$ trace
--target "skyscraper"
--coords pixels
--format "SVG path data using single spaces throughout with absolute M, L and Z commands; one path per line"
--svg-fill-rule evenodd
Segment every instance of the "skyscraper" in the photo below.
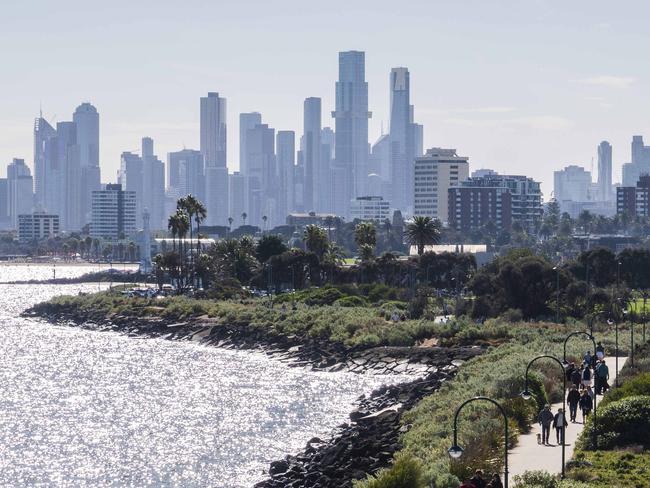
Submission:
M 41 115 L 35 120 L 34 129 L 34 166 L 35 202 L 37 208 L 45 209 L 47 200 L 48 194 L 56 190 L 55 181 L 55 172 L 53 166 L 55 160 L 52 156 L 52 146 L 51 141 L 56 138 L 56 130 Z
M 252 129 L 248 130 L 246 138 L 246 158 L 248 169 L 247 175 L 249 196 L 248 209 L 249 218 L 246 222 L 252 225 L 262 226 L 263 221 L 262 217 L 266 216 L 269 225 L 275 225 L 282 217 L 278 216 L 277 197 L 277 174 L 275 154 L 275 130 L 266 124 L 260 124 Z
M 239 141 L 240 145 L 239 149 L 240 153 L 240 173 L 245 176 L 248 176 L 248 163 L 246 158 L 247 152 L 247 137 L 248 131 L 254 128 L 258 125 L 262 123 L 261 114 L 257 112 L 253 112 L 249 113 L 241 113 L 239 119 Z
M 351 199 L 358 196 L 364 196 L 365 184 L 367 176 L 368 144 L 368 119 L 372 116 L 368 109 L 368 85 L 365 79 L 365 53 L 358 51 L 339 52 L 339 79 L 336 83 L 336 107 L 332 114 L 335 119 L 335 137 L 336 143 L 335 156 L 336 166 L 334 187 L 338 189 L 338 195 L 334 198 L 335 210 L 337 214 L 347 216 Z
M 168 153 L 168 161 L 167 176 L 168 189 L 173 190 L 179 197 L 191 194 L 204 201 L 204 166 L 203 157 L 199 150 L 184 149 L 180 151 Z
M 303 190 L 304 194 L 303 201 L 306 211 L 321 211 L 323 195 L 325 188 L 320 187 L 325 183 L 321 178 L 320 158 L 321 148 L 321 99 L 316 97 L 311 97 L 304 100 L 304 122 L 303 151 L 304 177 Z
M 613 199 L 612 186 L 612 145 L 606 141 L 602 141 L 598 147 L 598 178 L 597 182 L 599 193 L 599 199 L 603 201 L 609 201 Z
M 294 211 L 295 203 L 295 186 L 294 182 L 295 162 L 295 131 L 278 131 L 276 138 L 277 164 L 278 170 L 278 185 L 279 189 L 278 198 L 278 211 L 280 220 L 285 218 L 288 213 Z
M 221 97 L 216 92 L 210 92 L 206 97 L 201 97 L 200 112 L 200 148 L 205 164 L 205 204 L 207 212 L 207 225 L 225 225 L 228 215 L 228 184 L 226 140 L 227 133 L 226 118 L 226 99 Z
M 78 159 L 81 179 L 80 184 L 80 194 L 81 226 L 90 222 L 91 197 L 92 191 L 99 190 L 101 186 L 101 181 L 99 161 L 99 115 L 95 107 L 91 104 L 86 102 L 78 106 L 73 115 L 73 120 L 76 130 L 76 143 L 78 147 Z
M 390 124 L 389 128 L 390 138 L 390 164 L 392 187 L 392 193 L 389 197 L 393 206 L 404 212 L 411 206 L 410 198 L 413 193 L 411 189 L 413 182 L 413 164 L 414 160 L 413 149 L 413 134 L 410 121 L 410 75 L 408 69 L 403 67 L 391 69 L 390 78 Z
M 33 188 L 33 181 L 30 169 L 25 163 L 23 159 L 14 158 L 12 162 L 7 166 L 8 208 L 8 212 L 13 230 L 18 228 L 18 216 L 22 214 L 28 214 L 32 213 L 34 201 Z

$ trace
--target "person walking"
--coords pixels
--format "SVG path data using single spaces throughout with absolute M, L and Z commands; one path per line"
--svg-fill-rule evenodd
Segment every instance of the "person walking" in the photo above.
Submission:
M 582 378 L 582 374 L 581 369 L 580 369 L 576 367 L 573 371 L 571 375 L 571 383 L 576 386 L 576 389 L 581 383 Z
M 558 411 L 554 417 L 553 422 L 553 426 L 555 429 L 556 433 L 557 445 L 564 445 L 565 434 L 565 430 L 567 426 L 566 418 L 564 414 L 563 409 L 558 409 Z
M 566 368 L 566 377 L 567 381 L 571 382 L 572 375 L 576 368 L 574 362 L 572 362 L 568 364 Z
M 475 472 L 474 476 L 470 479 L 470 482 L 473 483 L 476 488 L 486 488 L 486 482 L 484 478 L 483 477 L 483 471 L 479 469 L 478 468 Z
M 576 386 L 574 384 L 569 392 L 567 396 L 567 401 L 569 405 L 570 417 L 570 421 L 574 423 L 576 422 L 577 411 L 581 396 Z
M 582 394 L 580 400 L 579 405 L 582 412 L 583 420 L 583 424 L 585 423 L 590 413 L 593 408 L 593 400 L 590 394 L 585 390 Z
M 596 394 L 600 395 L 609 389 L 608 379 L 609 381 L 609 369 L 604 359 L 599 362 L 599 363 L 596 369 L 595 376 L 596 382 L 595 386 L 596 390 Z
M 592 362 L 592 356 L 590 352 L 591 351 L 586 351 L 584 356 L 583 359 L 584 363 L 588 366 L 591 366 Z
M 586 388 L 590 386 L 591 386 L 591 382 L 592 374 L 589 364 L 590 363 L 586 363 L 582 372 L 582 385 Z
M 491 480 L 490 481 L 487 486 L 487 488 L 503 488 L 503 486 L 502 482 L 498 473 L 494 473 Z
M 550 405 L 546 404 L 538 416 L 538 421 L 542 428 L 542 444 L 547 445 L 549 444 L 550 427 L 554 419 L 554 415 L 552 413 L 550 409 Z
M 605 355 L 605 350 L 601 342 L 599 342 L 597 343 L 596 352 L 596 356 L 598 360 L 603 360 Z

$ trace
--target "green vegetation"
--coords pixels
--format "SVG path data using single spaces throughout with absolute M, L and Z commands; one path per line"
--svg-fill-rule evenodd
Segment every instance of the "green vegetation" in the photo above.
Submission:
M 543 471 L 528 471 L 521 475 L 514 476 L 515 488 L 589 488 L 590 485 L 582 482 L 571 480 L 561 480 L 556 476 Z
M 650 453 L 647 448 L 650 443 L 650 342 L 635 349 L 635 363 L 633 367 L 629 360 L 619 375 L 620 386 L 611 390 L 599 405 L 598 420 L 594 426 L 592 416 L 579 440 L 572 465 L 567 475 L 573 479 L 587 481 L 592 487 L 650 487 Z M 594 433 L 597 440 L 594 445 Z
M 426 486 L 422 472 L 422 465 L 418 460 L 408 457 L 402 456 L 397 458 L 391 470 L 383 470 L 375 477 L 370 477 L 367 481 L 355 484 L 356 487 L 371 488 L 392 488 L 396 487 L 405 488 L 425 488 Z

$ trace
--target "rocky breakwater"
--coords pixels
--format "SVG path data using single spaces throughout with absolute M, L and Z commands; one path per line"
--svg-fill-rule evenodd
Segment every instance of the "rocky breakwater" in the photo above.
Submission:
M 350 414 L 350 422 L 341 426 L 334 437 L 326 441 L 316 438 L 310 440 L 302 453 L 272 463 L 269 470 L 269 478 L 255 485 L 255 488 L 305 487 L 322 488 L 350 488 L 354 480 L 363 479 L 390 464 L 394 455 L 401 447 L 400 438 L 411 426 L 401 423 L 403 413 L 412 408 L 424 397 L 435 392 L 443 383 L 455 375 L 459 362 L 469 359 L 481 351 L 476 348 L 460 348 L 453 351 L 440 348 L 430 348 L 438 353 L 438 363 L 436 369 L 423 378 L 406 383 L 384 387 L 372 393 L 368 398 L 361 396 L 358 408 Z M 432 358 L 435 354 L 428 353 L 427 357 Z

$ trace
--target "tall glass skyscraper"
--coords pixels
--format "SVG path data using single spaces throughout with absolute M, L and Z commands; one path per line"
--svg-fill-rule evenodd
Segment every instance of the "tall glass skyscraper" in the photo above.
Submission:
M 390 138 L 390 153 L 391 195 L 388 196 L 393 207 L 406 212 L 411 203 L 412 188 L 414 179 L 413 172 L 414 163 L 413 144 L 413 134 L 410 121 L 410 75 L 408 69 L 403 67 L 391 69 L 390 78 L 390 124 L 389 128 Z
M 599 198 L 603 201 L 609 201 L 613 199 L 612 184 L 612 147 L 610 143 L 606 141 L 602 141 L 598 147 L 598 177 L 597 184 L 599 192 Z
M 81 226 L 91 221 L 91 212 L 92 192 L 101 189 L 101 181 L 99 159 L 99 115 L 97 110 L 91 103 L 83 103 L 76 108 L 73 117 L 76 130 L 76 144 L 78 148 L 78 162 L 81 180 L 80 187 L 80 194 Z
M 336 213 L 341 215 L 348 216 L 351 199 L 360 196 L 364 196 L 367 177 L 367 165 L 369 152 L 368 141 L 368 119 L 372 116 L 368 109 L 368 85 L 365 79 L 365 53 L 358 51 L 339 52 L 339 79 L 336 83 L 335 106 L 336 110 L 331 113 L 335 120 L 335 150 L 334 187 L 337 193 L 333 199 Z
M 205 164 L 205 204 L 207 212 L 207 225 L 225 225 L 228 217 L 228 184 L 227 161 L 227 148 L 226 99 L 215 92 L 209 92 L 207 96 L 200 99 L 200 150 L 203 156 Z
M 322 211 L 321 193 L 323 189 L 320 185 L 325 183 L 320 178 L 321 128 L 321 98 L 311 97 L 304 100 L 304 137 L 303 141 L 304 145 L 303 151 L 304 163 L 303 203 L 306 211 Z

